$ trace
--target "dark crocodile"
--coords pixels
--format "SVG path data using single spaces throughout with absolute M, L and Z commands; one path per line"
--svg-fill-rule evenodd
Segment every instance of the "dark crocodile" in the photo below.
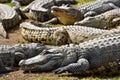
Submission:
M 45 46 L 37 43 L 30 43 L 28 44 L 17 44 L 12 46 L 8 45 L 0 45 L 0 73 L 7 72 L 15 69 L 15 67 L 17 67 L 19 62 L 21 59 L 25 59 L 30 58 L 37 55 L 41 52 L 46 49 L 47 49 L 49 48 Z M 2 68 L 4 69 L 1 69 Z
M 5 38 L 9 37 L 8 36 L 6 30 L 10 29 L 11 28 L 16 26 L 20 21 L 18 13 L 12 8 L 6 5 L 2 4 L 0 4 L 0 35 L 4 37 Z
M 102 36 L 106 34 L 106 35 L 109 34 L 120 33 L 120 29 L 113 29 L 109 31 L 109 30 L 98 29 L 96 28 L 92 28 L 84 26 L 71 25 L 67 26 L 55 27 L 43 27 L 43 25 L 39 26 L 41 25 L 36 25 L 32 23 L 26 22 L 24 22 L 20 24 L 21 28 L 21 33 L 24 39 L 31 42 L 38 42 L 43 44 L 56 45 L 62 45 L 71 43 L 78 44 L 81 42 L 88 41 L 88 40 L 96 38 Z
M 55 5 L 59 5 L 73 3 L 71 4 L 76 3 L 76 0 L 36 0 L 34 1 L 28 5 L 28 6 L 24 8 L 23 12 L 29 11 L 30 9 L 30 12 L 29 12 L 32 19 L 33 19 L 43 22 L 48 20 L 52 18 L 53 18 L 53 16 L 50 11 L 50 8 Z
M 54 23 L 59 23 L 57 22 L 64 24 L 73 24 L 77 21 L 80 21 L 89 16 L 93 16 L 98 15 L 105 12 L 113 9 L 120 8 L 120 0 L 97 0 L 95 1 L 86 3 L 82 5 L 80 5 L 80 8 L 79 6 L 77 10 L 76 8 L 69 6 L 61 6 L 59 7 L 55 6 L 51 8 L 51 12 L 55 17 L 56 15 L 57 19 L 56 18 L 46 22 L 43 24 Z
M 84 4 L 79 7 L 78 8 L 84 16 L 85 17 L 90 16 L 94 16 L 105 12 L 113 9 L 119 8 L 120 7 L 119 3 L 120 5 L 120 0 L 98 0 Z
M 78 73 L 80 72 L 87 73 L 86 71 L 90 70 L 94 72 L 93 70 L 95 69 L 102 70 L 107 70 L 107 73 L 105 74 L 108 74 L 108 72 L 110 69 L 113 73 L 115 68 L 115 72 L 119 72 L 120 69 L 119 68 L 118 59 L 120 59 L 120 35 L 115 35 L 113 36 L 106 37 L 102 38 L 98 38 L 93 40 L 91 40 L 87 42 L 81 43 L 78 45 L 74 45 L 74 44 L 62 46 L 60 47 L 47 50 L 44 50 L 43 52 L 36 56 L 25 60 L 21 60 L 19 64 L 23 70 L 28 71 L 35 71 L 39 72 L 46 71 L 50 71 L 54 70 L 55 73 L 61 73 L 65 72 L 74 73 Z M 102 68 L 102 69 L 100 68 L 101 66 Z M 111 70 L 112 68 L 114 70 Z M 113 66 L 114 65 L 116 66 Z M 103 72 L 102 73 L 103 75 Z
M 81 21 L 75 23 L 76 25 L 87 26 L 91 27 L 102 28 L 102 29 L 105 28 L 109 28 L 117 26 L 120 24 L 120 8 L 116 9 L 114 9 L 101 14 L 93 17 L 88 17 L 84 19 Z

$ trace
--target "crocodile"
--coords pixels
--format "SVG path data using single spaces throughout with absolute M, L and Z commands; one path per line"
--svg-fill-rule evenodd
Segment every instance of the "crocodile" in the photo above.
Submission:
M 79 10 L 75 8 L 70 5 L 63 5 L 61 6 L 52 6 L 51 9 L 51 15 L 52 13 L 55 17 L 49 20 L 42 23 L 43 24 L 56 24 L 61 23 L 65 25 L 71 25 L 75 23 L 76 21 L 80 21 L 84 19 L 84 18 Z
M 89 2 L 79 6 L 78 8 L 74 8 L 73 6 L 55 6 L 51 8 L 51 15 L 52 13 L 55 17 L 56 15 L 56 17 L 52 19 L 45 22 L 44 24 L 48 24 L 52 23 L 56 24 L 57 23 L 61 23 L 66 25 L 70 24 L 74 24 L 76 21 L 80 21 L 87 17 L 99 15 L 100 14 L 110 10 L 119 8 L 120 7 L 119 3 L 120 5 L 120 0 L 97 0 L 95 1 Z
M 59 46 L 62 45 L 71 43 L 78 44 L 81 42 L 87 41 L 91 39 L 95 39 L 94 38 L 109 34 L 119 33 L 120 31 L 119 27 L 118 29 L 106 30 L 94 28 L 84 26 L 72 25 L 57 27 L 43 27 L 43 25 L 37 25 L 33 23 L 28 22 L 24 22 L 20 24 L 21 29 L 21 33 L 24 39 L 31 42 L 38 42 L 42 44 L 55 45 Z
M 11 2 L 13 5 L 13 9 L 20 15 L 22 19 L 28 19 L 28 17 L 24 14 L 20 8 L 21 6 L 20 2 L 15 0 L 12 0 Z
M 120 9 L 114 9 L 109 11 L 108 11 L 99 15 L 92 17 L 87 17 L 81 21 L 75 22 L 75 25 L 79 25 L 92 27 L 101 28 L 109 28 L 114 27 L 120 24 Z
M 23 44 L 9 45 L 0 45 L 0 73 L 7 72 L 15 69 L 15 67 L 18 67 L 18 64 L 21 59 L 25 59 L 33 57 L 37 55 L 41 52 L 46 49 L 50 49 L 48 47 L 38 43 L 30 43 L 28 44 Z M 3 69 L 4 70 L 1 69 L 2 67 Z
M 54 17 L 51 13 L 51 12 L 50 8 L 55 5 L 70 4 L 68 3 L 75 4 L 76 2 L 76 0 L 36 0 L 34 1 L 27 6 L 21 11 L 26 12 L 28 12 L 29 10 L 30 17 L 35 20 L 37 20 L 41 22 L 47 21 L 48 20 Z
M 101 38 L 98 38 L 81 43 L 79 45 L 75 45 L 75 44 L 61 46 L 56 48 L 52 48 L 47 50 L 42 51 L 40 54 L 34 57 L 28 59 L 24 59 L 19 62 L 19 66 L 25 71 L 38 72 L 50 71 L 54 71 L 56 73 L 62 73 L 66 72 L 71 73 L 79 73 L 84 72 L 82 73 L 87 73 L 86 71 L 92 70 L 94 71 L 96 69 L 101 70 L 101 66 L 103 71 L 105 71 L 104 70 L 104 68 L 107 72 L 106 74 L 108 74 L 109 69 L 110 70 L 113 72 L 115 72 L 111 70 L 111 69 L 115 69 L 117 73 L 118 72 L 120 72 L 117 70 L 120 70 L 119 68 L 118 59 L 120 59 L 120 35 L 117 35 L 113 36 Z M 113 64 L 117 67 L 115 67 L 111 64 Z M 101 73 L 103 74 L 105 72 L 103 72 Z
M 2 4 L 0 4 L 0 35 L 4 37 L 5 38 L 9 37 L 8 36 L 6 30 L 7 30 L 17 25 L 20 21 L 18 13 L 12 8 L 6 5 Z

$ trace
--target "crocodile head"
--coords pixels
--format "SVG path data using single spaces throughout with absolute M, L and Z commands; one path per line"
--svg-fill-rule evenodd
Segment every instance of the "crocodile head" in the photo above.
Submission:
M 74 22 L 79 21 L 83 19 L 83 16 L 80 11 L 70 6 L 66 5 L 63 5 L 59 7 L 57 6 L 55 6 L 51 7 L 51 13 L 58 18 L 61 23 L 66 25 L 69 24 L 74 24 Z
M 92 27 L 101 28 L 99 27 L 103 25 L 100 25 L 106 23 L 101 21 L 103 20 L 96 19 L 95 17 L 94 17 L 87 17 L 81 21 L 77 22 L 75 22 L 75 25 L 87 26 Z
M 28 71 L 28 70 L 33 71 L 47 71 L 52 70 L 56 68 L 61 64 L 64 57 L 62 53 L 58 52 L 55 52 L 54 49 L 49 49 L 51 50 L 44 50 L 43 52 L 36 56 L 25 60 L 21 60 L 19 63 L 19 65 L 23 70 Z
M 37 43 L 31 43 L 27 44 L 18 44 L 14 46 L 16 49 L 16 51 L 20 51 L 24 53 L 22 54 L 24 54 L 26 58 L 29 58 L 37 55 L 43 51 L 43 50 L 48 49 L 47 47 L 41 44 Z M 18 54 L 19 56 L 19 53 Z M 17 55 L 17 54 L 16 53 L 16 55 Z
M 77 56 L 77 54 L 76 56 L 74 49 L 73 51 L 71 50 L 65 51 L 65 52 L 60 48 L 61 49 L 57 48 L 52 48 L 54 49 L 44 50 L 43 52 L 36 56 L 25 60 L 21 60 L 19 63 L 19 65 L 21 68 L 22 69 L 26 71 L 40 71 L 38 72 L 45 71 L 50 71 L 58 68 L 61 67 L 68 65 L 68 64 L 76 62 Z

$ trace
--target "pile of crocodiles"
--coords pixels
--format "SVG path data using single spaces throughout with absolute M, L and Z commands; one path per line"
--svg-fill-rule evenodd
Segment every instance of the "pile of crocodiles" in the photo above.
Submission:
M 21 33 L 23 37 L 23 38 L 31 43 L 22 44 L 8 45 L 0 45 L 0 73 L 3 73 L 17 70 L 20 68 L 25 71 L 37 72 L 52 71 L 56 73 L 63 73 L 67 72 L 70 73 L 89 74 L 101 71 L 105 71 L 106 74 L 110 73 L 120 73 L 120 37 L 120 28 L 118 28 L 110 29 L 112 28 L 120 25 L 120 0 L 98 0 L 81 5 L 77 8 L 74 8 L 72 4 L 76 4 L 78 2 L 75 0 L 29 0 L 26 2 L 27 0 L 4 0 L 10 2 L 15 6 L 13 8 L 5 5 L 4 4 L 0 4 L 0 36 L 1 34 L 4 38 L 8 38 L 6 30 L 20 23 Z M 32 19 L 38 22 L 25 22 L 19 23 L 25 19 Z M 57 24 L 60 23 L 64 25 L 64 26 L 57 27 L 53 27 L 53 25 L 48 25 L 51 24 Z M 28 4 L 25 8 L 21 9 L 21 5 L 25 5 L 23 4 Z M 54 44 L 55 47 L 50 46 Z M 26 15 L 27 12 L 30 16 Z

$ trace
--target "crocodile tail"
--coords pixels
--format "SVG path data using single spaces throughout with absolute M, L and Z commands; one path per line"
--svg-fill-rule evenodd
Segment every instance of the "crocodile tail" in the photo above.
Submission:
M 6 31 L 1 21 L 0 23 L 0 35 L 5 38 L 9 37 L 8 36 Z

